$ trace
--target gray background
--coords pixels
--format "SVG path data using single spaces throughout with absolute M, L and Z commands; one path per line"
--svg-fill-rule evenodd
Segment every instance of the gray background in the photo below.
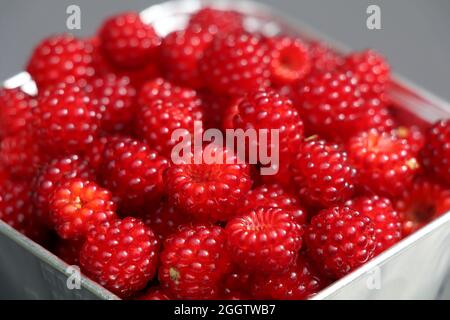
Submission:
M 264 3 L 271 4 L 297 18 L 303 20 L 329 35 L 355 49 L 374 47 L 387 56 L 396 71 L 435 93 L 450 101 L 450 1 L 445 0 L 276 0 L 263 0 Z M 162 1 L 154 0 L 15 0 L 0 0 L 0 79 L 4 79 L 14 74 L 22 69 L 33 47 L 39 40 L 47 35 L 66 31 L 66 7 L 71 4 L 80 5 L 82 13 L 82 28 L 79 35 L 92 35 L 105 16 L 118 11 L 127 9 L 138 10 Z M 369 4 L 379 4 L 382 11 L 382 31 L 369 31 L 366 27 L 366 9 Z

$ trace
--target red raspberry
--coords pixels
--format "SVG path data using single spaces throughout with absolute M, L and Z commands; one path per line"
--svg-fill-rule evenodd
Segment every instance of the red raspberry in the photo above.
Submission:
M 285 191 L 281 185 L 277 184 L 265 184 L 250 191 L 243 200 L 242 206 L 239 208 L 239 212 L 243 214 L 247 213 L 260 207 L 273 208 L 280 208 L 289 211 L 294 216 L 295 220 L 298 224 L 303 225 L 307 222 L 307 213 L 305 209 L 301 207 L 296 197 Z
M 155 274 L 158 261 L 159 244 L 157 239 L 152 230 L 145 226 L 142 221 L 131 217 L 128 217 L 122 220 L 117 220 L 107 225 L 100 226 L 94 229 L 89 235 L 80 252 L 80 264 L 84 273 L 104 287 L 121 297 L 128 297 L 145 287 Z
M 0 220 L 2 220 L 18 231 L 36 241 L 41 242 L 45 237 L 46 229 L 44 226 L 35 214 L 33 205 L 31 201 L 31 189 L 28 181 L 15 181 L 7 178 L 1 180 L 0 187 Z
M 214 34 L 218 33 L 222 34 L 239 33 L 243 31 L 243 18 L 241 14 L 235 11 L 227 10 L 220 10 L 208 7 L 203 8 L 192 15 L 189 22 L 189 27 L 200 27 L 205 30 L 207 29 Z
M 158 199 L 162 196 L 163 188 L 163 183 L 162 176 L 163 172 L 168 166 L 168 161 L 156 152 L 151 150 L 146 144 L 130 138 L 123 138 L 110 143 L 104 151 L 104 155 L 102 175 L 104 186 L 112 192 L 115 200 L 123 210 L 134 210 L 142 207 L 146 204 Z
M 68 33 L 47 38 L 40 42 L 34 51 L 28 63 L 27 70 L 36 82 L 40 89 L 63 82 L 76 79 L 88 79 L 93 76 L 94 72 L 93 68 L 91 67 L 92 55 L 87 42 L 76 38 Z
M 101 129 L 114 132 L 121 132 L 129 128 L 133 119 L 135 112 L 135 105 L 136 89 L 131 85 L 129 77 L 124 76 L 120 76 L 110 73 L 102 77 L 97 78 L 90 82 L 87 89 L 92 99 L 94 104 L 98 107 L 98 111 L 101 116 Z
M 304 300 L 309 298 L 318 292 L 327 284 L 327 280 L 322 277 L 313 267 L 306 258 L 299 254 L 297 261 L 289 267 L 287 271 L 283 273 L 276 273 L 268 275 L 258 274 L 253 279 L 251 289 L 253 296 L 259 299 L 292 300 Z
M 101 48 L 108 59 L 116 66 L 122 68 L 140 68 L 144 66 L 157 55 L 157 50 L 161 42 L 153 27 L 143 22 L 138 13 L 132 12 L 125 12 L 111 17 L 104 22 L 99 32 L 101 44 Z
M 163 249 L 160 256 L 159 280 L 163 288 L 167 290 L 170 294 L 179 299 L 206 299 L 216 297 L 219 283 L 230 267 L 230 262 L 225 248 L 226 242 L 225 234 L 223 229 L 217 226 L 199 225 L 182 227 L 178 232 L 170 236 L 165 240 Z
M 157 206 L 152 206 L 152 208 L 146 212 L 143 218 L 144 223 L 152 229 L 161 239 L 165 239 L 170 235 L 176 232 L 180 226 L 189 222 L 188 216 L 184 213 L 177 209 L 166 200 L 162 200 Z
M 303 78 L 311 71 L 311 63 L 307 46 L 299 39 L 287 37 L 279 37 L 277 38 L 270 39 L 269 43 L 272 48 L 272 58 L 270 67 L 271 69 L 272 81 L 277 84 L 280 85 L 290 84 Z
M 426 169 L 442 182 L 450 185 L 450 120 L 440 120 L 433 125 L 428 131 L 426 137 L 426 143 L 423 152 L 423 163 Z
M 0 138 L 5 136 L 14 135 L 25 130 L 31 119 L 32 115 L 32 109 L 36 107 L 37 103 L 36 99 L 17 88 L 18 89 L 0 89 Z
M 40 98 L 38 107 L 35 109 L 34 118 L 34 129 L 38 140 L 43 149 L 49 152 L 57 154 L 68 154 L 85 150 L 89 147 L 97 133 L 98 125 L 98 118 L 91 101 L 81 88 L 75 85 L 61 84 L 54 88 L 46 90 Z
M 175 86 L 159 78 L 146 84 L 142 89 L 139 97 L 140 107 L 137 113 L 137 129 L 138 133 L 150 146 L 163 155 L 167 157 L 171 157 L 173 147 L 180 141 L 171 138 L 175 129 L 185 129 L 185 134 L 190 133 L 192 138 L 194 134 L 194 121 L 202 121 L 201 101 L 194 90 Z
M 357 133 L 364 130 L 385 125 L 385 121 L 393 121 L 386 118 L 384 106 L 379 100 L 373 99 L 363 100 L 357 79 L 350 73 L 346 73 L 339 71 L 334 72 L 318 73 L 312 75 L 299 83 L 296 92 L 296 98 L 302 117 L 306 123 L 308 132 L 313 132 L 335 141 L 340 140 L 345 140 Z
M 353 53 L 346 57 L 343 68 L 352 72 L 357 78 L 360 85 L 360 90 L 365 94 L 373 95 L 378 97 L 382 100 L 390 80 L 390 66 L 383 56 L 373 50 L 365 50 L 365 51 Z
M 313 205 L 320 205 L 326 207 L 338 204 L 350 198 L 353 194 L 355 190 L 356 176 L 357 172 L 349 160 L 346 153 L 342 151 L 338 145 L 331 144 L 323 140 L 318 140 L 314 138 L 308 139 L 301 145 L 296 157 L 292 164 L 293 175 L 293 179 L 297 186 L 301 197 Z
M 100 224 L 117 219 L 115 212 L 116 206 L 109 191 L 100 187 L 95 183 L 88 180 L 78 179 L 64 181 L 55 191 L 50 202 L 50 218 L 59 236 L 64 239 L 76 240 L 85 238 L 89 230 Z
M 69 265 L 79 265 L 79 258 L 81 249 L 84 243 L 84 240 L 68 240 L 58 239 L 54 251 L 55 254 Z
M 204 56 L 200 64 L 200 70 L 203 77 L 209 81 L 206 84 L 209 88 L 217 93 L 232 94 L 242 94 L 269 85 L 270 72 L 269 68 L 270 60 L 270 51 L 267 44 L 258 37 L 254 35 L 244 34 L 228 34 L 227 36 L 221 37 L 216 37 L 209 48 L 204 52 Z
M 200 221 L 224 221 L 234 216 L 242 198 L 250 189 L 252 185 L 250 174 L 250 167 L 246 164 L 238 164 L 238 160 L 236 156 L 227 149 L 216 146 L 211 144 L 198 154 L 190 154 L 188 158 L 182 163 L 171 166 L 166 172 L 166 188 L 170 202 L 182 211 Z M 197 158 L 203 161 L 199 164 L 194 164 Z M 207 155 L 213 155 L 213 159 L 206 158 Z
M 170 298 L 165 291 L 159 287 L 151 287 L 147 292 L 140 296 L 139 296 L 137 300 L 171 300 Z
M 415 126 L 400 126 L 392 130 L 391 134 L 392 134 L 402 139 L 406 139 L 411 148 L 411 149 L 414 154 L 419 154 L 419 153 L 425 145 L 425 135 L 423 131 L 419 127 Z
M 267 152 L 274 150 L 279 147 L 279 158 L 280 163 L 291 155 L 294 151 L 294 147 L 302 141 L 303 135 L 303 122 L 293 104 L 290 100 L 280 95 L 274 91 L 261 90 L 250 93 L 242 100 L 238 106 L 238 116 L 234 118 L 235 127 L 241 128 L 245 130 L 250 128 L 257 130 L 265 129 L 269 131 L 267 141 Z M 277 129 L 279 133 L 279 141 L 271 141 L 271 129 Z M 250 144 L 257 146 L 259 139 L 255 141 L 250 141 Z
M 345 203 L 345 205 L 353 209 L 370 218 L 374 224 L 377 241 L 377 246 L 375 250 L 375 256 L 392 246 L 402 239 L 402 229 L 400 215 L 395 211 L 391 202 L 389 199 L 373 195 L 374 196 L 361 197 L 350 200 Z
M 359 181 L 361 186 L 376 194 L 390 196 L 394 196 L 398 195 L 406 188 L 410 186 L 415 174 L 419 170 L 419 165 L 407 141 L 387 133 L 381 133 L 376 130 L 372 130 L 362 133 L 352 138 L 349 142 L 348 147 L 349 157 L 354 164 L 358 171 Z
M 302 237 L 303 231 L 301 225 L 297 224 L 291 214 L 285 210 L 280 208 L 258 208 L 245 215 L 235 218 L 229 221 L 226 226 L 227 239 L 229 251 L 232 258 L 235 263 L 245 270 L 259 271 L 264 273 L 281 272 L 286 271 L 295 260 L 298 252 L 302 245 Z
M 0 143 L 0 164 L 8 168 L 9 174 L 20 179 L 33 177 L 37 169 L 43 160 L 43 156 L 38 145 L 33 137 L 27 132 L 24 131 L 15 135 L 5 137 Z
M 403 236 L 407 236 L 414 232 L 426 224 L 450 210 L 450 189 L 430 180 L 423 178 L 419 178 L 414 183 L 411 188 L 404 188 L 402 193 L 399 198 L 394 201 L 395 207 L 401 216 L 403 232 Z
M 161 60 L 165 73 L 166 78 L 171 81 L 194 88 L 203 87 L 203 80 L 199 73 L 199 65 L 205 50 L 210 44 L 214 38 L 212 33 L 208 29 L 190 28 L 180 31 L 174 31 L 164 38 L 161 48 Z
M 49 225 L 51 225 L 49 217 L 48 218 L 50 200 L 55 190 L 60 184 L 63 181 L 76 178 L 89 179 L 87 180 L 94 178 L 94 175 L 86 162 L 76 155 L 73 155 L 62 158 L 57 158 L 52 160 L 42 168 L 33 181 L 34 190 L 33 197 L 33 201 L 36 207 L 38 215 L 42 221 Z
M 314 261 L 316 266 L 320 268 L 323 273 L 335 279 L 341 278 L 350 272 L 368 261 L 374 256 L 376 247 L 376 236 L 374 224 L 371 219 L 357 211 L 347 207 L 334 207 L 332 208 L 323 210 L 313 217 L 309 226 L 305 234 L 305 241 L 309 250 L 308 254 Z
M 324 43 L 317 41 L 313 41 L 308 44 L 309 54 L 311 62 L 312 70 L 314 72 L 330 72 L 335 70 L 339 66 L 343 63 L 343 59 Z

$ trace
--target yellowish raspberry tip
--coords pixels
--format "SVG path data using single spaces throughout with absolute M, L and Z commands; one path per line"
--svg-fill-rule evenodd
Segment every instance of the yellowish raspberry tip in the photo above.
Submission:
M 177 282 L 178 282 L 178 281 L 180 277 L 180 272 L 175 268 L 171 267 L 169 270 L 169 275 L 171 280 Z
M 401 126 L 397 128 L 396 132 L 398 137 L 403 138 L 403 139 L 408 137 L 410 131 L 407 127 Z
M 305 139 L 305 140 L 303 141 L 308 142 L 318 139 L 320 137 L 317 135 L 312 135 L 306 138 Z
M 406 161 L 406 164 L 411 170 L 415 170 L 419 168 L 420 166 L 417 160 L 415 159 L 417 158 L 412 158 Z

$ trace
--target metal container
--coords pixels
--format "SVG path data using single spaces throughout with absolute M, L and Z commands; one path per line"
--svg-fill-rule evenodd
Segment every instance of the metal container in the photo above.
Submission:
M 450 299 L 450 251 L 448 247 L 450 243 L 450 212 L 400 242 L 393 247 L 350 274 L 329 286 L 314 297 L 313 300 L 330 299 Z M 85 277 L 81 277 L 80 289 L 68 289 L 74 286 L 67 285 L 74 271 L 64 262 L 48 251 L 0 221 L 0 298 L 7 299 L 119 299 L 115 295 Z M 315 39 L 325 41 L 338 52 L 344 53 L 349 51 L 346 47 L 328 38 L 309 27 L 290 17 L 285 16 L 274 9 L 251 1 L 210 1 L 185 0 L 168 2 L 150 7 L 140 13 L 143 20 L 154 25 L 157 32 L 163 36 L 174 30 L 182 28 L 187 21 L 190 14 L 204 6 L 231 9 L 241 12 L 245 17 L 245 27 L 250 31 L 257 31 L 267 35 L 274 35 L 281 33 L 298 36 L 311 40 Z M 408 122 L 432 122 L 438 119 L 450 117 L 450 105 L 442 100 L 398 76 L 394 76 L 394 84 L 390 93 L 396 112 Z M 21 87 L 26 93 L 36 94 L 36 87 L 27 73 L 22 73 L 4 82 L 5 87 Z

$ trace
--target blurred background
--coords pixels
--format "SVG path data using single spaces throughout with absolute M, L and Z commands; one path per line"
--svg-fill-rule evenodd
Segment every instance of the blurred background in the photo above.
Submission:
M 450 0 L 398 0 L 392 1 L 366 0 L 263 0 L 261 2 L 271 5 L 295 18 L 302 20 L 339 41 L 355 49 L 370 47 L 376 48 L 388 57 L 396 72 L 404 76 L 446 99 L 450 100 L 450 14 Z M 66 32 L 66 7 L 73 4 L 81 7 L 81 28 L 76 34 L 86 36 L 93 34 L 106 16 L 122 10 L 141 10 L 162 0 L 13 0 L 0 0 L 0 79 L 4 79 L 22 70 L 33 47 L 41 38 L 53 33 Z M 382 30 L 368 30 L 366 26 L 366 9 L 371 3 L 381 6 Z

